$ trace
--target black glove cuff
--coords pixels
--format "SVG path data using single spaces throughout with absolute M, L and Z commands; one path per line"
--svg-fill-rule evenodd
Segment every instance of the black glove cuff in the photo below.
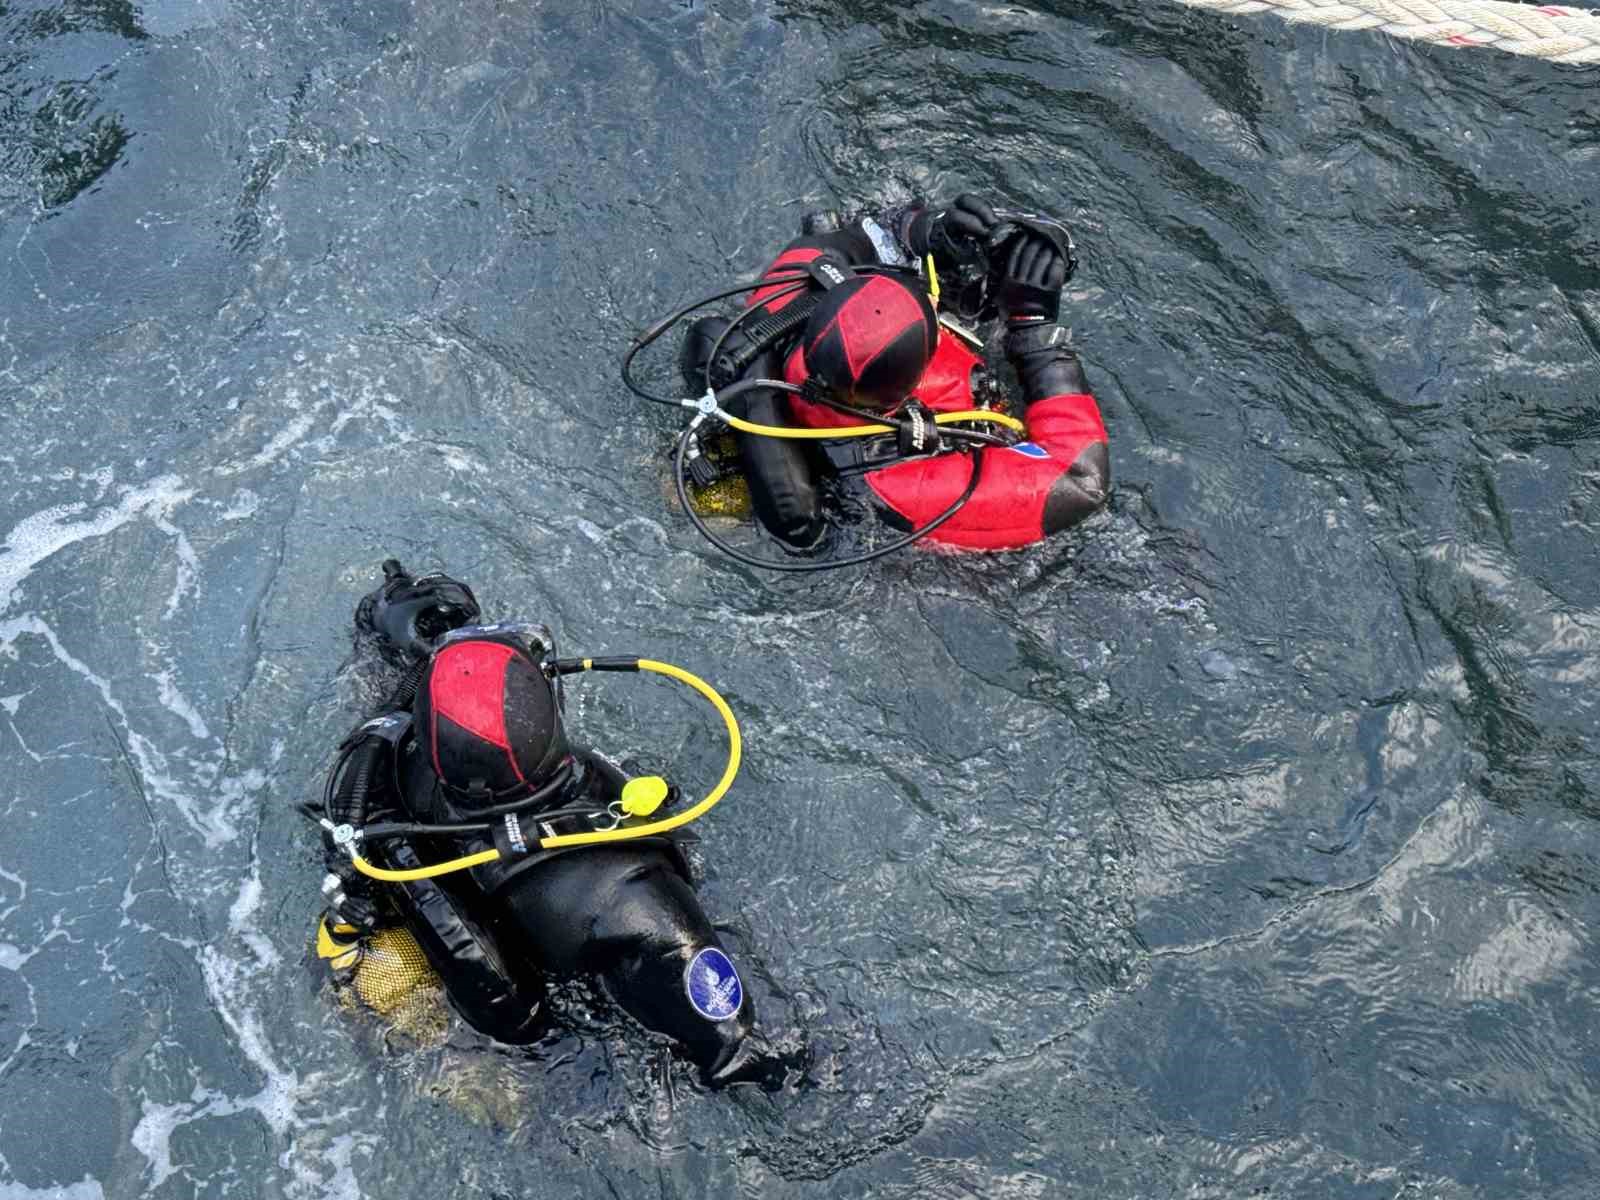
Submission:
M 1004 346 L 1009 360 L 1015 368 L 1028 402 L 1054 395 L 1088 393 L 1089 389 L 1079 357 L 1070 345 L 1070 332 L 1055 323 L 1037 322 L 1024 325 L 1012 325 Z
M 1009 279 L 1001 282 L 996 299 L 1002 312 L 1007 313 L 1008 320 L 1055 323 L 1059 315 L 1060 291 Z
M 1050 353 L 1056 357 L 1077 357 L 1070 344 L 1070 330 L 1052 321 L 1040 321 L 1012 324 L 1006 338 L 1004 349 L 1008 358 L 1027 358 L 1042 353 Z
M 919 261 L 931 253 L 940 272 L 959 273 L 964 277 L 979 275 L 987 269 L 986 249 L 979 240 L 962 235 L 952 235 L 941 222 L 946 210 L 936 210 L 925 207 L 912 207 L 897 212 L 892 227 L 896 237 L 912 258 Z
M 932 227 L 937 214 L 924 207 L 917 206 L 896 210 L 888 215 L 887 225 L 897 240 L 911 256 L 919 260 L 930 252 Z

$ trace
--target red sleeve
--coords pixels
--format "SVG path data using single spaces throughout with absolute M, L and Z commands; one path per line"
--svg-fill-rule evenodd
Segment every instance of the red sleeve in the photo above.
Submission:
M 1085 451 L 1108 440 L 1094 397 L 1086 393 L 1050 396 L 1033 403 L 1027 410 L 1028 440 L 1012 447 L 983 449 L 983 475 L 970 500 L 951 519 L 928 536 L 930 541 L 966 548 L 993 550 L 1017 548 L 1042 540 L 1047 534 L 1085 516 L 1103 499 L 1085 491 L 1073 468 L 1082 471 L 1098 458 L 1103 482 L 1104 453 L 1085 455 Z M 900 463 L 870 472 L 865 479 L 880 501 L 915 528 L 928 523 L 960 495 L 970 479 L 971 456 L 952 454 Z
M 771 296 L 797 284 L 805 284 L 809 278 L 803 268 L 822 254 L 823 250 L 816 247 L 791 247 L 779 255 L 763 274 L 763 279 L 777 277 L 777 281 L 752 293 L 746 302 L 747 306 L 764 304 Z M 778 312 L 803 293 L 803 289 L 784 296 L 768 305 L 769 311 Z
M 1071 464 L 1085 448 L 1093 442 L 1107 443 L 1108 438 L 1097 404 L 1092 395 L 1083 393 L 1050 396 L 1033 402 L 1026 410 L 1027 439 L 1048 451 L 1054 459 Z
M 803 236 L 791 242 L 767 269 L 763 277 L 803 272 L 803 267 L 825 253 L 831 253 L 853 265 L 876 262 L 876 253 L 870 238 L 857 225 L 830 232 Z M 746 304 L 761 304 L 774 292 L 801 280 L 789 279 L 760 290 L 751 296 Z M 769 306 L 773 312 L 779 310 L 790 302 L 792 295 Z
M 928 536 L 932 542 L 972 549 L 996 550 L 1018 548 L 1041 540 L 1045 535 L 1043 520 L 1046 501 L 1055 480 L 1066 472 L 1068 466 L 1039 447 L 1025 443 L 1019 447 L 982 449 L 983 469 L 979 484 L 969 500 L 953 517 Z M 974 465 L 972 455 L 949 454 L 899 463 L 870 472 L 865 479 L 880 501 L 913 527 L 925 525 L 951 504 L 968 485 Z

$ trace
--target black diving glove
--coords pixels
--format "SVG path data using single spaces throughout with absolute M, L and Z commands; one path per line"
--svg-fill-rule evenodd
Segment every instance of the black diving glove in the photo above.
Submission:
M 922 209 L 910 211 L 902 241 L 918 259 L 932 253 L 936 268 L 942 273 L 959 277 L 986 257 L 988 236 L 1001 222 L 988 202 L 974 193 L 963 193 L 943 210 Z
M 337 851 L 329 850 L 326 857 L 329 870 L 320 887 L 330 917 L 335 923 L 350 927 L 359 937 L 369 934 L 388 924 L 383 907 L 373 893 L 372 881 L 360 873 L 346 857 L 342 862 L 335 858 Z
M 1014 237 L 998 251 L 996 258 L 996 300 L 1010 327 L 1054 322 L 1058 316 L 1061 291 L 1070 274 L 1067 260 L 1055 243 L 1037 232 L 1023 232 Z
M 438 638 L 451 630 L 475 622 L 482 614 L 470 587 L 441 573 L 412 577 L 396 559 L 386 559 L 382 565 L 385 581 L 358 604 L 355 621 L 359 630 L 374 635 L 384 655 L 404 665 L 428 658 Z

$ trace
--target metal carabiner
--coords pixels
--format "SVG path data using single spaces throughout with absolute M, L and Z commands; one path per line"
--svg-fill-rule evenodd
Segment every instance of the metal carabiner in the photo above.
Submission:
M 612 801 L 607 804 L 604 813 L 593 813 L 588 816 L 594 825 L 595 832 L 607 832 L 617 829 L 628 816 L 622 808 L 620 801 Z M 612 819 L 610 825 L 599 825 L 596 820 L 603 815 L 609 815 Z

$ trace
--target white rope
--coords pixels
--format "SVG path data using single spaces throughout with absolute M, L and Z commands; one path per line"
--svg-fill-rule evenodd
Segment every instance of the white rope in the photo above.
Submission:
M 1564 63 L 1600 63 L 1600 16 L 1587 10 L 1557 5 L 1532 6 L 1495 0 L 1179 0 L 1188 6 L 1229 14 L 1275 13 L 1286 20 L 1316 24 L 1340 30 L 1380 30 L 1393 36 L 1452 46 L 1483 46 Z

